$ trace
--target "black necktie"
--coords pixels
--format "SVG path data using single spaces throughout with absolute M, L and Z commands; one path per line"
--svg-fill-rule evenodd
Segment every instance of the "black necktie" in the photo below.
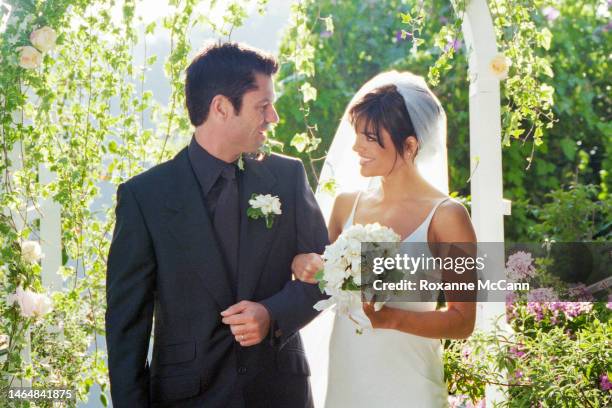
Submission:
M 236 287 L 238 275 L 238 257 L 240 220 L 239 199 L 238 184 L 236 178 L 236 167 L 233 165 L 227 165 L 222 172 L 217 183 L 222 182 L 223 184 L 214 211 L 214 227 L 232 280 L 235 288 Z

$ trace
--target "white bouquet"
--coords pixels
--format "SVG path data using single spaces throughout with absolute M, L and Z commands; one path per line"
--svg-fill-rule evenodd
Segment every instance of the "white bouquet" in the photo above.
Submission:
M 372 329 L 371 322 L 362 310 L 361 288 L 368 283 L 362 281 L 361 258 L 361 242 L 380 242 L 387 243 L 400 241 L 400 236 L 390 228 L 375 223 L 364 225 L 353 225 L 341 234 L 333 244 L 327 246 L 323 255 L 324 261 L 324 268 L 316 276 L 322 291 L 331 297 L 318 302 L 314 305 L 315 309 L 321 311 L 330 307 L 334 306 L 337 313 L 346 316 L 356 324 L 358 334 L 364 329 Z M 379 256 L 388 256 L 389 248 L 381 246 Z M 375 310 L 379 310 L 385 302 L 375 302 Z

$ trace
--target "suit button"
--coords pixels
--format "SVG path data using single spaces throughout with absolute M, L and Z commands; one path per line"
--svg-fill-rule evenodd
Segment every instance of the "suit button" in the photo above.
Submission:
M 238 373 L 241 374 L 246 374 L 247 372 L 247 368 L 245 367 L 239 367 L 238 369 Z

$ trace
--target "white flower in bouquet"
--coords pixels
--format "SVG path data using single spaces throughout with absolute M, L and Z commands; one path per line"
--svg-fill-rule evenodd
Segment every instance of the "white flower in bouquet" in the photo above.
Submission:
M 327 246 L 323 254 L 324 262 L 324 268 L 317 276 L 321 290 L 331 297 L 315 304 L 314 308 L 320 311 L 334 306 L 337 313 L 347 316 L 358 325 L 358 333 L 363 329 L 372 327 L 370 321 L 362 310 L 361 293 L 362 282 L 361 263 L 361 242 L 399 242 L 401 237 L 390 228 L 375 223 L 364 225 L 353 225 L 341 234 L 333 244 Z M 375 310 L 379 310 L 385 302 L 376 302 Z
M 26 241 L 21 244 L 21 254 L 24 261 L 31 264 L 36 263 L 42 259 L 44 255 L 43 255 L 41 247 L 39 243 L 35 241 Z
M 54 48 L 56 44 L 57 36 L 56 32 L 51 28 L 46 26 L 32 32 L 30 35 L 30 41 L 36 48 L 42 52 L 47 52 Z
M 52 303 L 50 298 L 44 294 L 40 294 L 29 290 L 25 290 L 21 287 L 18 287 L 15 293 L 8 296 L 7 300 L 9 305 L 17 304 L 20 310 L 20 314 L 24 317 L 33 317 L 38 318 L 52 311 Z

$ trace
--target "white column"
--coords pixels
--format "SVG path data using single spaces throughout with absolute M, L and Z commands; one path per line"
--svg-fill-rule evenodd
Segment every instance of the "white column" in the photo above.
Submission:
M 64 282 L 58 273 L 58 270 L 62 264 L 61 225 L 61 206 L 50 197 L 41 201 L 40 206 L 42 214 L 40 221 L 40 235 L 42 251 L 45 255 L 42 261 L 42 283 L 47 292 L 60 291 Z M 39 178 L 41 185 L 47 185 L 55 179 L 55 175 L 44 165 L 40 165 L 39 170 Z
M 499 80 L 489 71 L 489 63 L 497 53 L 496 38 L 493 23 L 486 0 L 471 0 L 467 6 L 463 26 L 463 32 L 468 51 L 470 87 L 469 92 L 470 144 L 472 210 L 471 215 L 479 242 L 494 242 L 499 243 L 491 254 L 491 246 L 487 247 L 489 261 L 486 279 L 496 279 L 504 275 L 504 259 L 503 246 L 504 238 L 503 215 L 510 212 L 509 202 L 503 200 L 502 166 L 501 119 Z M 478 304 L 477 328 L 489 331 L 492 327 L 492 318 L 505 314 L 505 304 L 501 302 L 488 302 Z M 486 391 L 487 406 L 502 400 L 503 396 L 500 390 L 494 387 L 488 387 Z

